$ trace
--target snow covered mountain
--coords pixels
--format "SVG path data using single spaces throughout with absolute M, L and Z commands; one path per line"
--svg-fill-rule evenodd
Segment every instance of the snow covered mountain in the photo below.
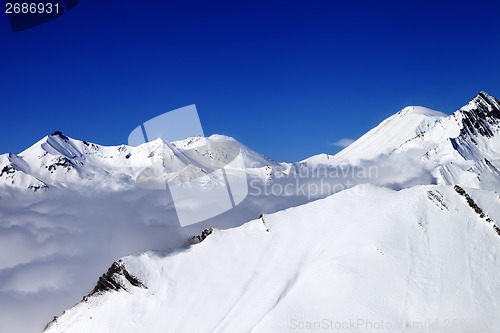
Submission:
M 499 200 L 500 180 L 500 102 L 483 92 L 451 116 L 421 107 L 408 107 L 387 119 L 335 156 L 321 154 L 297 163 L 277 163 L 226 136 L 215 135 L 208 138 L 213 144 L 208 150 L 199 136 L 171 143 L 160 139 L 137 146 L 107 147 L 74 139 L 56 131 L 21 153 L 0 155 L 0 332 L 37 332 L 56 314 L 64 311 L 95 287 L 94 292 L 47 327 L 48 332 L 172 331 L 198 331 L 188 323 L 205 323 L 208 331 L 289 331 L 321 318 L 344 320 L 358 318 L 386 319 L 396 323 L 467 318 L 467 324 L 480 323 L 482 329 L 455 329 L 460 332 L 493 332 L 499 321 L 489 315 L 498 312 L 498 288 L 495 283 L 498 243 Z M 144 170 L 155 164 L 155 176 L 162 180 L 176 179 L 209 187 L 225 186 L 224 179 L 211 174 L 209 165 L 224 165 L 235 149 L 243 156 L 249 191 L 247 198 L 232 210 L 198 224 L 180 228 L 170 193 L 136 186 Z M 116 260 L 96 286 L 96 279 Z M 451 292 L 464 289 L 464 297 Z M 492 310 L 487 314 L 480 313 L 486 306 Z
M 434 179 L 432 183 L 445 184 L 454 184 L 458 183 L 475 188 L 499 189 L 500 148 L 498 137 L 500 130 L 500 102 L 485 92 L 481 92 L 465 106 L 448 116 L 442 113 L 421 107 L 407 107 L 387 119 L 356 141 L 334 156 L 320 155 L 312 157 L 304 161 L 307 165 L 362 165 L 375 163 L 380 166 L 400 165 L 411 174 L 419 170 L 423 173 L 430 173 Z
M 203 157 L 215 160 L 221 160 L 225 154 L 215 145 L 211 146 L 210 156 L 201 149 L 197 149 L 202 138 L 198 137 L 188 138 L 184 140 L 170 143 L 161 139 L 156 140 L 134 147 L 123 145 L 115 147 L 107 147 L 70 138 L 58 131 L 41 139 L 34 145 L 18 155 L 8 154 L 0 155 L 0 167 L 2 171 L 0 177 L 0 187 L 6 187 L 20 189 L 30 189 L 34 191 L 53 187 L 58 189 L 68 187 L 91 187 L 98 190 L 119 190 L 134 187 L 139 171 L 149 166 L 156 160 L 161 160 L 165 175 L 177 173 L 191 165 L 198 165 Z M 217 135 L 207 138 L 213 142 L 233 142 L 242 152 L 245 162 L 253 167 L 261 167 L 274 162 L 238 143 L 233 138 Z
M 125 257 L 116 262 L 100 280 L 94 293 L 50 323 L 45 333 L 74 332 L 274 332 L 302 330 L 334 329 L 343 323 L 355 322 L 355 330 L 368 330 L 371 324 L 401 331 L 432 331 L 434 323 L 436 331 L 471 332 L 497 332 L 500 327 L 500 296 L 499 281 L 500 230 L 493 227 L 500 219 L 499 197 L 496 193 L 443 186 L 418 186 L 398 192 L 369 185 L 361 185 L 324 199 L 262 217 L 238 228 L 222 231 L 216 230 L 200 243 L 184 249 L 147 252 L 138 256 Z
M 426 175 L 428 179 L 422 183 L 454 184 L 459 183 L 472 187 L 495 189 L 500 165 L 500 148 L 496 138 L 500 129 L 500 101 L 482 91 L 465 106 L 451 115 L 420 107 L 407 107 L 382 122 L 335 156 L 324 154 L 314 156 L 299 163 L 278 163 L 259 154 L 229 137 L 215 135 L 207 139 L 217 143 L 230 143 L 240 150 L 249 174 L 270 180 L 303 172 L 309 172 L 319 167 L 337 169 L 343 166 L 347 168 L 377 166 L 383 174 L 369 181 L 378 185 L 402 188 Z M 201 147 L 202 138 L 196 137 L 170 143 L 160 139 L 134 147 L 123 145 L 116 147 L 108 147 L 69 138 L 57 130 L 17 156 L 9 154 L 0 155 L 0 188 L 29 189 L 33 191 L 44 190 L 49 188 L 86 187 L 96 190 L 119 190 L 128 189 L 136 185 L 139 171 L 151 165 L 152 161 L 161 161 L 163 177 L 168 179 L 199 165 L 204 165 L 203 159 L 222 162 L 228 147 L 214 145 L 211 151 Z M 394 164 L 405 171 L 394 176 Z M 481 176 L 489 181 L 480 182 Z M 409 167 L 401 168 L 401 164 Z

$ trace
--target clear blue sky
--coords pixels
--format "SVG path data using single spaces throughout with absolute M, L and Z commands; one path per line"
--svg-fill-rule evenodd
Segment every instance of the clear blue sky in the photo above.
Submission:
M 248 146 L 277 160 L 295 161 L 321 152 L 334 153 L 339 149 L 328 144 L 343 138 L 356 138 L 406 105 L 422 105 L 449 113 L 460 107 L 481 90 L 500 97 L 500 31 L 498 2 L 470 1 L 454 1 L 437 3 L 422 1 L 358 1 L 341 4 L 333 1 L 101 1 L 82 0 L 73 10 L 58 19 L 24 32 L 11 33 L 4 10 L 0 14 L 0 114 L 3 126 L 0 135 L 0 153 L 9 152 L 18 153 L 49 133 L 59 130 L 72 137 L 107 145 L 126 143 L 129 132 L 145 120 L 174 108 L 196 103 L 206 134 L 220 133 L 232 136 Z

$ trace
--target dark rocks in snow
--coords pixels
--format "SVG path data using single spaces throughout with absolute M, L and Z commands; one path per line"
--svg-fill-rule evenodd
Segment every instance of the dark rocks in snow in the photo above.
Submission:
M 9 164 L 9 165 L 4 166 L 4 167 L 0 172 L 0 177 L 2 177 L 5 173 L 6 175 L 13 174 L 14 174 L 16 170 L 13 166 Z
M 465 197 L 466 200 L 470 207 L 482 218 L 486 217 L 483 211 L 475 202 L 463 188 L 458 185 L 455 185 L 454 188 L 456 192 Z
M 269 228 L 266 222 L 265 222 L 263 214 L 260 214 L 259 219 L 261 219 L 266 230 L 266 232 L 269 232 Z
M 89 297 L 107 292 L 114 291 L 119 291 L 121 290 L 128 291 L 125 287 L 120 280 L 124 279 L 133 286 L 142 288 L 147 289 L 147 288 L 139 279 L 128 272 L 125 265 L 121 260 L 117 260 L 119 261 L 113 263 L 106 273 L 101 276 L 98 281 L 92 292 L 87 295 L 83 297 L 82 302 L 88 302 Z M 53 320 L 46 325 L 44 329 L 44 332 L 57 322 L 58 317 L 54 316 Z
M 455 185 L 454 188 L 457 193 L 464 197 L 471 208 L 478 214 L 480 218 L 485 218 L 488 223 L 493 223 L 493 227 L 497 234 L 500 236 L 500 228 L 498 228 L 491 218 L 487 216 L 484 212 L 475 202 L 470 196 L 463 188 L 458 185 Z
M 106 273 L 101 276 L 93 290 L 87 297 L 100 293 L 112 291 L 119 291 L 121 290 L 128 291 L 122 283 L 123 278 L 124 279 L 133 286 L 148 289 L 139 279 L 128 272 L 124 263 L 120 260 L 113 263 Z
M 202 231 L 201 235 L 199 235 L 193 236 L 188 239 L 188 243 L 191 244 L 195 244 L 200 243 L 204 240 L 211 234 L 212 234 L 213 230 L 212 228 L 207 228 Z
M 500 228 L 498 228 L 495 224 L 493 227 L 495 231 L 496 231 L 499 236 L 500 236 Z
M 61 156 L 59 156 L 55 161 L 55 162 L 48 166 L 46 166 L 51 173 L 57 169 L 57 166 L 59 166 L 69 170 L 73 167 L 75 167 L 75 164 L 69 159 L 65 157 Z
M 427 193 L 427 195 L 428 199 L 434 203 L 442 210 L 444 209 L 449 210 L 449 209 L 445 201 L 444 200 L 443 196 L 438 190 L 434 191 L 430 190 Z
M 38 185 L 30 185 L 27 187 L 35 192 L 37 192 L 39 190 L 44 190 L 48 188 L 49 187 L 45 184 L 42 184 Z
M 11 164 L 4 166 L 0 172 L 0 177 L 4 176 L 5 174 L 6 178 L 9 178 L 9 174 L 10 175 L 14 175 L 18 169 L 17 169 Z M 39 183 L 35 185 L 34 184 L 30 184 L 27 188 L 35 192 L 39 190 L 44 190 L 48 188 L 48 186 L 44 183 L 40 181 L 39 182 Z M 12 182 L 13 185 L 14 183 L 14 176 L 11 176 L 10 178 Z
M 68 137 L 64 135 L 61 131 L 58 130 L 54 132 L 50 135 L 53 136 L 57 136 L 66 141 L 69 139 Z
M 476 105 L 475 109 L 466 111 L 462 111 L 463 117 L 462 122 L 464 126 L 461 130 L 461 135 L 476 136 L 480 135 L 489 138 L 494 136 L 493 127 L 492 125 L 498 125 L 500 122 L 500 103 L 499 101 L 483 92 L 480 92 L 473 100 Z

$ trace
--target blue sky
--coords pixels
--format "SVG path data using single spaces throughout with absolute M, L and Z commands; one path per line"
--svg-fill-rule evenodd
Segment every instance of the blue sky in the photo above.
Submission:
M 131 2 L 82 0 L 72 11 L 55 20 L 35 28 L 14 34 L 10 31 L 5 13 L 0 13 L 0 112 L 3 128 L 0 134 L 0 153 L 9 152 L 18 153 L 48 133 L 59 130 L 72 137 L 107 145 L 126 143 L 129 132 L 144 121 L 169 110 L 195 103 L 206 134 L 220 133 L 232 136 L 248 146 L 277 160 L 295 161 L 321 152 L 334 153 L 339 149 L 329 144 L 343 138 L 356 138 L 406 105 L 422 105 L 449 113 L 463 105 L 479 91 L 484 90 L 500 98 L 500 26 L 497 19 L 499 5 L 493 2 L 475 1 L 432 2 L 376 1 L 342 4 L 331 1 L 167 1 Z

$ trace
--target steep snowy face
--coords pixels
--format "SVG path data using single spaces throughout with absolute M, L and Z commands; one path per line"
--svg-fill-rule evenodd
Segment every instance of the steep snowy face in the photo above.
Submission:
M 211 231 L 201 242 L 184 249 L 152 252 L 120 259 L 100 278 L 94 291 L 79 304 L 65 312 L 49 324 L 45 332 L 196 332 L 265 332 L 312 331 L 319 323 L 333 330 L 335 323 L 355 322 L 358 330 L 369 330 L 370 325 L 384 323 L 393 331 L 404 332 L 408 329 L 422 331 L 497 332 L 500 327 L 500 291 L 498 287 L 500 244 L 500 230 L 495 226 L 500 220 L 500 203 L 496 193 L 453 186 L 420 186 L 398 192 L 372 186 L 359 186 L 321 200 L 262 217 L 237 228 Z
M 454 184 L 458 183 L 473 187 L 496 190 L 500 189 L 499 177 L 500 157 L 500 106 L 499 101 L 482 91 L 473 100 L 450 116 L 440 121 L 420 138 L 416 138 L 414 142 L 408 143 L 406 148 L 419 146 L 427 148 L 423 160 L 427 167 L 431 169 L 438 182 L 446 184 Z
M 45 137 L 28 149 L 15 156 L 17 161 L 27 166 L 23 171 L 46 185 L 45 189 L 51 188 L 82 187 L 108 189 L 124 188 L 130 180 L 128 171 L 133 163 L 129 158 L 131 154 L 127 151 L 127 146 L 111 147 L 106 147 L 83 141 L 75 140 L 66 136 L 62 132 L 57 131 Z M 0 176 L 0 187 L 22 190 L 26 187 L 7 182 Z
M 325 162 L 325 155 L 315 156 L 305 160 L 306 163 L 315 165 L 323 163 L 332 164 L 356 164 L 363 160 L 370 160 L 378 157 L 381 155 L 388 155 L 407 141 L 414 138 L 432 128 L 437 121 L 447 116 L 443 113 L 426 108 L 417 106 L 409 106 L 388 118 L 350 145 L 334 156 L 329 156 Z
M 500 102 L 494 97 L 489 95 L 485 92 L 480 92 L 473 100 L 459 110 L 462 116 L 462 122 L 463 126 L 461 131 L 461 135 L 476 136 L 482 136 L 487 138 L 491 138 L 498 133 L 500 117 Z
M 500 127 L 500 102 L 493 97 L 488 95 L 484 92 L 482 92 L 477 96 L 468 104 L 455 113 L 454 116 L 460 124 L 460 134 L 452 140 L 453 145 L 464 158 L 469 159 L 476 157 L 480 154 L 491 157 L 496 159 L 500 153 L 500 141 L 499 137 Z M 478 154 L 473 154 L 474 149 Z
M 21 158 L 13 154 L 5 154 L 0 156 L 0 183 L 14 188 L 27 189 L 35 191 L 46 189 L 49 186 L 30 174 L 31 167 Z

